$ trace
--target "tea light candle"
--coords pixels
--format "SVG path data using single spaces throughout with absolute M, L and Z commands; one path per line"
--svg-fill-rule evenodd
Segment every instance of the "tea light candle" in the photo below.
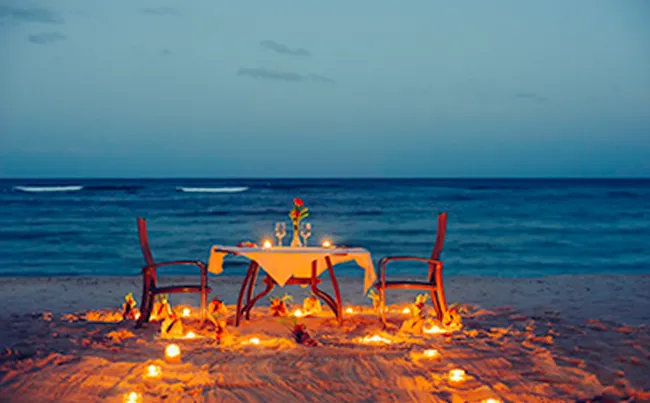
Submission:
M 190 331 L 185 335 L 185 338 L 192 339 L 196 338 L 196 334 L 194 332 Z
M 184 308 L 182 312 L 182 317 L 189 317 L 191 313 L 190 309 L 188 308 Z
M 123 399 L 124 403 L 141 403 L 142 401 L 142 397 L 139 393 L 135 392 L 131 392 L 127 394 L 126 394 Z
M 433 349 L 428 349 L 423 352 L 423 356 L 427 358 L 436 358 L 440 356 L 440 354 L 437 350 Z
M 303 312 L 299 309 L 296 309 L 293 314 L 293 316 L 297 317 L 301 317 L 303 316 Z
M 153 365 L 149 365 L 146 370 L 144 375 L 145 379 L 159 379 L 162 375 L 162 370 L 159 366 Z
M 460 383 L 464 381 L 466 376 L 466 374 L 464 370 L 460 369 L 452 369 L 449 373 L 449 378 L 450 382 L 456 383 Z
M 406 307 L 402 310 L 402 314 L 403 314 L 407 315 L 411 313 L 411 309 L 407 307 Z
M 493 398 L 489 398 L 481 401 L 481 403 L 502 403 L 502 401 L 498 399 Z
M 259 345 L 260 343 L 260 339 L 255 337 L 254 337 L 250 339 L 249 338 L 249 342 L 250 344 Z
M 263 249 L 270 249 L 272 246 L 272 244 L 270 240 L 264 240 L 263 245 Z
M 171 364 L 175 364 L 180 362 L 180 355 L 181 351 L 179 346 L 175 344 L 171 344 L 166 347 L 165 352 L 165 361 Z
M 348 307 L 345 312 L 349 314 L 355 313 L 354 312 L 353 308 L 349 307 Z
M 324 240 L 322 243 L 322 247 L 324 248 L 328 248 L 332 247 L 332 245 L 331 241 L 328 240 Z

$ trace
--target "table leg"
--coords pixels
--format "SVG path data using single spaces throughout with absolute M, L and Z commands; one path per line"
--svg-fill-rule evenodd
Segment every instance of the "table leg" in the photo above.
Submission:
M 259 272 L 259 267 L 260 266 L 256 265 L 257 266 L 253 273 L 250 281 L 249 284 L 246 300 L 246 304 L 249 304 L 252 298 L 256 284 L 258 272 Z
M 239 294 L 237 304 L 235 322 L 235 327 L 239 326 L 240 321 L 242 313 L 242 305 L 244 294 L 250 278 L 252 277 L 252 273 L 256 270 L 257 262 L 251 261 L 246 275 L 243 281 Z
M 270 277 L 266 277 L 265 281 L 267 285 L 266 289 L 263 291 L 249 302 L 246 305 L 243 309 L 243 314 L 244 312 L 248 321 L 250 317 L 250 312 L 256 303 L 262 298 L 267 295 L 274 289 L 275 283 Z
M 320 298 L 331 308 L 338 320 L 340 325 L 342 323 L 341 318 L 339 314 L 339 310 L 336 303 L 333 298 L 323 291 L 318 288 L 316 278 L 317 280 L 317 260 L 312 263 L 312 279 L 311 285 L 313 293 Z
M 328 270 L 329 270 L 332 283 L 335 294 L 337 306 L 337 316 L 339 321 L 339 325 L 342 325 L 342 304 L 340 291 L 338 281 L 335 275 L 335 273 L 330 257 L 327 255 L 325 259 L 328 266 Z

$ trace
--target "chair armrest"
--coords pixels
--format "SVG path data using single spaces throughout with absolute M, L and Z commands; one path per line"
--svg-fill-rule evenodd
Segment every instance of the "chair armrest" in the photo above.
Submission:
M 415 261 L 424 263 L 428 263 L 430 265 L 429 276 L 429 281 L 432 281 L 434 274 L 433 270 L 431 270 L 431 265 L 435 271 L 435 275 L 437 276 L 443 265 L 441 261 L 427 258 L 416 257 L 410 256 L 392 256 L 390 257 L 383 257 L 378 263 L 380 270 L 380 278 L 381 286 L 385 288 L 386 278 L 386 267 L 389 262 L 398 261 Z
M 160 267 L 166 266 L 183 265 L 192 265 L 196 266 L 200 268 L 202 272 L 206 270 L 207 269 L 206 264 L 200 261 L 171 261 L 169 262 L 162 262 L 151 265 L 144 266 L 143 269 L 154 269 L 154 270 Z

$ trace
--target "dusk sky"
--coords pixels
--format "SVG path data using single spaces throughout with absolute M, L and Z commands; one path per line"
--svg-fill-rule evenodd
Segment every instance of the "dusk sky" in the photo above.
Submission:
M 650 177 L 650 2 L 642 0 L 502 1 L 445 2 L 428 0 L 320 1 L 55 1 L 0 0 L 0 177 L 537 177 Z

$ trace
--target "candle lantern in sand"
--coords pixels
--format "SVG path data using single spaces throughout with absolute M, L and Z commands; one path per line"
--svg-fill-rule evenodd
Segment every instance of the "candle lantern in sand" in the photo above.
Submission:
M 180 347 L 178 345 L 174 344 L 169 344 L 165 349 L 165 361 L 170 364 L 175 364 L 180 363 L 181 353 Z
M 182 317 L 187 318 L 189 318 L 191 315 L 191 310 L 188 308 L 184 308 L 182 312 Z
M 146 369 L 143 376 L 145 380 L 157 380 L 161 379 L 162 375 L 162 370 L 160 366 L 154 365 L 148 365 Z
M 123 305 L 123 315 L 122 313 L 123 320 L 129 320 L 136 319 L 140 316 L 135 307 L 136 306 L 136 302 L 131 292 L 125 296 L 125 302 Z
M 319 299 L 313 295 L 309 295 L 303 302 L 303 311 L 306 316 L 316 314 L 322 312 L 322 307 Z
M 449 371 L 449 381 L 452 383 L 461 383 L 465 381 L 466 377 L 466 373 L 464 370 L 460 369 L 453 369 Z
M 123 402 L 126 403 L 142 403 L 142 397 L 139 393 L 135 392 L 131 392 L 123 396 L 124 397 Z
M 223 301 L 215 297 L 210 303 L 208 308 L 208 312 L 211 314 L 216 315 L 228 315 L 228 310 L 227 306 L 223 303 Z

